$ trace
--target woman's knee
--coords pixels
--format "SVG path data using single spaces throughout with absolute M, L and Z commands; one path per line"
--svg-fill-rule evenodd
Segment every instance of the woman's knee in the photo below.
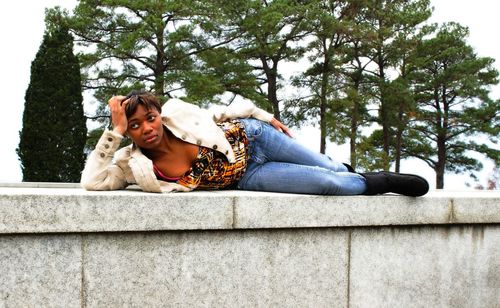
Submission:
M 339 194 L 340 190 L 340 185 L 339 181 L 334 177 L 327 176 L 320 178 L 314 183 L 314 184 L 316 192 L 314 193 L 325 195 L 335 195 Z

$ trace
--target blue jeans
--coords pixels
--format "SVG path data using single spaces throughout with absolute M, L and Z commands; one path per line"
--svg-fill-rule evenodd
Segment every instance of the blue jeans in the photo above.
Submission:
M 355 195 L 362 194 L 366 189 L 365 178 L 357 173 L 348 172 L 347 167 L 341 163 L 335 161 L 325 155 L 310 150 L 293 139 L 266 123 L 255 119 L 240 119 L 244 125 L 248 140 L 249 159 L 246 171 L 238 184 L 238 188 L 244 190 L 327 195 Z

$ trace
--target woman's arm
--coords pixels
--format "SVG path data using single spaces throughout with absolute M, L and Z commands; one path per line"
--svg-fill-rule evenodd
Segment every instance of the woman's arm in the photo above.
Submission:
M 118 166 L 112 163 L 113 156 L 118 148 L 123 137 L 120 135 L 111 131 L 105 131 L 98 142 L 95 149 L 91 153 L 88 158 L 84 169 L 82 172 L 81 183 L 82 187 L 88 190 L 116 190 L 125 188 L 128 185 L 123 170 Z
M 108 102 L 111 113 L 113 127 L 113 131 L 105 131 L 99 140 L 95 148 L 88 157 L 84 170 L 82 171 L 81 186 L 88 190 L 112 190 L 123 189 L 128 185 L 123 171 L 119 166 L 112 164 L 112 160 L 115 153 L 119 146 L 127 127 L 127 119 L 125 113 L 125 106 L 127 101 L 124 102 L 125 96 L 114 96 Z
M 213 119 L 217 122 L 221 122 L 226 120 L 238 118 L 247 118 L 251 117 L 265 122 L 270 123 L 273 118 L 273 115 L 256 106 L 252 103 L 248 101 L 242 101 L 233 103 L 227 106 L 219 106 L 221 105 L 211 107 L 209 110 L 213 115 Z
M 288 127 L 276 119 L 275 119 L 273 115 L 256 106 L 252 103 L 247 101 L 242 102 L 234 103 L 228 106 L 216 106 L 211 108 L 210 110 L 213 114 L 214 121 L 219 122 L 224 121 L 229 119 L 240 118 L 246 118 L 251 117 L 271 124 L 273 127 L 291 137 L 292 137 L 291 132 Z

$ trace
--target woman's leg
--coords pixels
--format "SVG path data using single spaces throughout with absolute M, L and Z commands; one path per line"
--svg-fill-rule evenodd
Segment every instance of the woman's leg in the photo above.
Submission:
M 281 162 L 267 162 L 263 164 L 259 164 L 250 160 L 247 170 L 238 184 L 238 188 L 246 190 L 311 194 L 326 195 L 358 195 L 363 193 L 366 189 L 365 178 L 359 174 L 347 172 L 335 172 L 321 167 L 301 165 Z
M 362 194 L 366 189 L 365 178 L 358 174 L 349 172 L 345 165 L 333 160 L 327 156 L 310 150 L 293 139 L 278 131 L 266 123 L 253 119 L 243 119 L 242 121 L 245 127 L 245 131 L 249 140 L 249 158 L 247 170 L 240 181 L 238 188 L 248 190 L 333 195 L 351 195 Z
M 249 142 L 250 159 L 258 163 L 262 164 L 266 162 L 286 162 L 301 165 L 322 167 L 337 172 L 347 172 L 348 170 L 344 164 L 338 162 L 323 154 L 311 150 L 301 144 L 294 139 L 278 131 L 273 127 L 266 123 L 255 119 L 242 119 Z
M 385 172 L 358 174 L 349 171 L 347 166 L 331 159 L 325 155 L 311 151 L 293 139 L 278 131 L 266 123 L 253 119 L 242 119 L 249 142 L 249 158 L 247 170 L 243 176 L 238 187 L 242 189 L 252 190 L 315 194 L 342 195 L 365 194 L 371 195 L 392 192 L 409 196 L 420 196 L 426 194 L 429 189 L 428 183 L 424 178 L 414 175 Z

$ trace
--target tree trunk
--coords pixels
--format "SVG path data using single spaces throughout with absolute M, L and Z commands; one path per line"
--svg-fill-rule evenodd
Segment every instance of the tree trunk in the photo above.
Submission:
M 403 113 L 404 115 L 403 109 L 403 105 L 401 104 L 399 105 L 398 122 L 399 120 L 398 125 L 396 137 L 395 166 L 395 172 L 400 172 L 402 144 L 403 124 Z
M 351 166 L 355 169 L 357 164 L 356 145 L 358 123 L 360 109 L 360 105 L 358 92 L 360 84 L 360 78 L 356 78 L 354 82 L 354 88 L 356 92 L 356 96 L 353 102 L 353 107 L 351 116 L 350 139 L 350 160 Z
M 356 155 L 356 139 L 355 137 L 356 133 L 356 129 L 353 127 L 356 127 L 356 124 L 354 124 L 355 120 L 353 118 L 351 121 L 351 128 L 350 147 L 350 163 L 353 168 L 356 169 L 357 156 Z
M 272 107 L 274 116 L 277 120 L 281 121 L 280 114 L 279 102 L 277 96 L 277 75 L 274 69 L 273 69 L 268 76 L 268 90 L 267 97 Z
M 326 110 L 325 106 L 326 102 L 325 101 L 324 103 L 322 98 L 320 109 L 320 153 L 325 153 L 326 149 L 326 120 L 325 118 L 326 114 Z
M 272 112 L 274 116 L 277 120 L 281 121 L 279 103 L 277 96 L 277 62 L 273 60 L 273 66 L 269 67 L 266 56 L 261 56 L 260 58 L 262 63 L 264 72 L 266 76 L 267 82 L 267 98 L 272 107 Z
M 326 52 L 323 65 L 322 80 L 321 86 L 320 109 L 320 153 L 325 153 L 326 149 L 326 116 L 327 94 L 327 90 L 329 78 L 329 73 L 328 69 L 329 65 L 329 56 Z
M 396 144 L 395 163 L 395 172 L 400 172 L 401 156 L 402 135 L 402 130 L 398 130 L 396 138 Z
M 445 144 L 441 145 L 438 144 L 438 160 L 437 164 L 435 168 L 436 176 L 436 189 L 443 189 L 444 185 L 444 181 L 445 161 L 445 152 L 444 145 Z
M 440 126 L 441 129 L 438 131 L 437 142 L 438 158 L 436 172 L 436 189 L 443 189 L 444 185 L 444 176 L 446 161 L 446 138 L 448 127 L 448 119 L 449 105 L 447 99 L 446 93 L 446 89 L 444 86 L 441 88 L 441 92 L 442 114 L 438 113 L 437 115 L 438 123 L 441 123 Z M 439 108 L 439 100 L 437 100 L 437 105 Z
M 383 38 L 386 36 L 380 32 L 380 34 L 377 51 L 377 62 L 379 70 L 379 76 L 380 102 L 380 121 L 382 126 L 383 134 L 383 169 L 388 171 L 390 163 L 389 158 L 389 134 L 390 132 L 389 127 L 388 112 L 386 102 L 386 94 L 385 65 L 384 52 L 383 48 L 384 44 Z M 384 28 L 384 23 L 383 19 L 379 19 L 378 24 L 379 32 Z M 379 2 L 380 9 L 382 9 L 382 2 Z
M 157 46 L 156 53 L 156 59 L 154 71 L 155 78 L 154 83 L 154 90 L 157 95 L 165 96 L 165 86 L 164 75 L 166 70 L 168 69 L 166 65 L 166 61 L 164 52 L 164 48 L 163 33 L 165 26 L 158 28 L 156 34 L 157 39 L 156 42 Z
M 386 95 L 385 74 L 385 70 L 383 60 L 379 60 L 379 75 L 380 81 L 379 79 L 380 95 L 380 119 L 382 127 L 383 133 L 383 170 L 389 170 L 390 161 L 389 160 L 390 155 L 389 154 L 389 136 L 390 132 L 389 127 L 388 113 L 386 101 Z

